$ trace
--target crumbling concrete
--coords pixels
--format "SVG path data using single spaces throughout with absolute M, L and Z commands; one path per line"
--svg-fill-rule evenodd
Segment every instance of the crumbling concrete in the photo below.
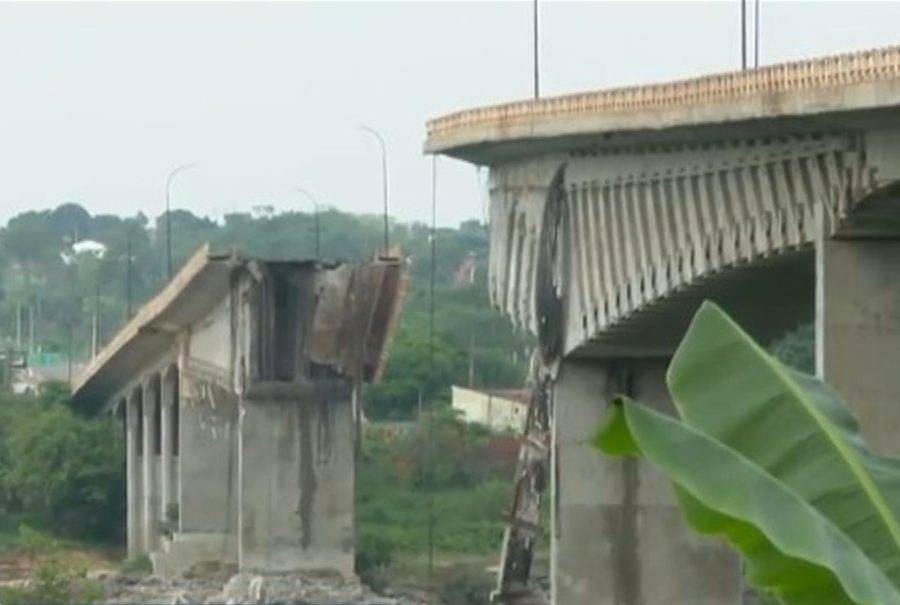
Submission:
M 229 579 L 221 574 L 215 574 L 205 577 L 167 579 L 152 577 L 136 580 L 114 574 L 104 580 L 107 604 L 148 604 L 152 603 L 170 605 L 209 604 L 243 604 L 266 605 L 273 604 L 298 605 L 424 605 L 434 602 L 424 595 L 407 592 L 378 595 L 357 580 L 326 573 L 297 575 L 285 574 L 259 574 L 239 573 Z
M 163 291 L 140 310 L 80 376 L 73 397 L 76 405 L 89 409 L 103 408 L 126 416 L 129 554 L 149 553 L 157 576 L 174 577 L 202 564 L 231 565 L 243 572 L 281 573 L 323 571 L 351 578 L 354 564 L 354 465 L 360 384 L 380 377 L 400 305 L 404 277 L 398 257 L 381 258 L 366 265 L 312 261 L 268 261 L 245 259 L 236 254 L 215 256 L 206 247 L 196 253 Z

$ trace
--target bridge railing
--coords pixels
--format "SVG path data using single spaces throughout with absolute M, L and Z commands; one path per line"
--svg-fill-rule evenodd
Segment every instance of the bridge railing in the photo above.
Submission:
M 722 73 L 664 83 L 571 94 L 543 99 L 513 102 L 461 111 L 428 121 L 426 128 L 429 141 L 439 139 L 456 131 L 508 125 L 530 121 L 579 115 L 670 108 L 715 103 L 762 94 L 844 86 L 879 80 L 900 78 L 900 45 L 777 64 L 750 70 Z

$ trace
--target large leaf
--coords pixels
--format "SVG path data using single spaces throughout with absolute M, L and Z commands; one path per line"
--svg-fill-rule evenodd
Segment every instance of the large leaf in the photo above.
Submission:
M 700 309 L 670 365 L 667 380 L 675 405 L 684 423 L 753 462 L 827 518 L 882 570 L 895 586 L 900 586 L 900 462 L 873 454 L 860 438 L 856 421 L 840 398 L 820 381 L 787 368 L 760 347 L 717 306 L 706 302 Z
M 611 407 L 595 443 L 607 453 L 617 455 L 643 455 L 673 481 L 688 523 L 700 533 L 722 535 L 746 557 L 749 581 L 778 594 L 782 601 L 791 605 L 889 605 L 900 604 L 900 593 L 878 566 L 839 528 L 786 485 L 740 453 L 693 428 L 621 397 Z

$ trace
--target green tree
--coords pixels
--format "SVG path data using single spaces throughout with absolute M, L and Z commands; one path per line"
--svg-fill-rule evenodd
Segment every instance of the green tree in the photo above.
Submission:
M 2 485 L 7 496 L 6 508 L 8 512 L 20 512 L 40 526 L 59 532 L 95 538 L 109 537 L 120 530 L 123 518 L 124 470 L 123 465 L 124 455 L 120 437 L 109 418 L 87 419 L 78 417 L 69 409 L 58 402 L 59 390 L 53 389 L 45 393 L 43 405 L 22 401 L 5 403 L 3 416 L 7 422 L 0 441 L 2 469 Z

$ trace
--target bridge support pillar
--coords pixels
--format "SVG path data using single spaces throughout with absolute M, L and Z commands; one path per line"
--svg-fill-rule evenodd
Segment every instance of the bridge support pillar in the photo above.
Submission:
M 553 441 L 553 525 L 551 551 L 552 602 L 557 605 L 737 605 L 741 603 L 741 575 L 738 560 L 724 544 L 694 535 L 683 523 L 668 481 L 648 466 L 633 459 L 605 458 L 589 444 L 598 427 L 606 404 L 615 393 L 626 393 L 663 411 L 673 412 L 663 378 L 668 359 L 659 359 L 563 361 L 554 392 Z
M 900 455 L 900 403 L 897 396 L 900 391 L 900 374 L 897 370 L 897 361 L 900 357 L 900 240 L 867 239 L 847 240 L 820 239 L 817 245 L 816 350 L 817 373 L 847 401 L 858 419 L 863 436 L 881 454 Z
M 128 556 L 135 556 L 142 553 L 142 535 L 143 529 L 142 522 L 142 492 L 143 480 L 141 451 L 143 446 L 142 439 L 142 413 L 141 402 L 137 389 L 126 398 L 126 435 L 127 527 L 127 548 Z

